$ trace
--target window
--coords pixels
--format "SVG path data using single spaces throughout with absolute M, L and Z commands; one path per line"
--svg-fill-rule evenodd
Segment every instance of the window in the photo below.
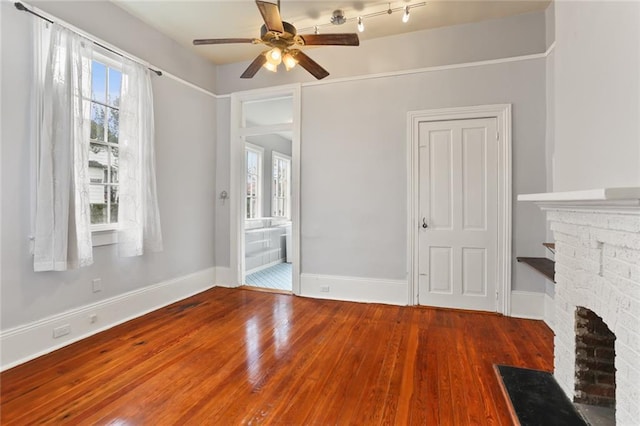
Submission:
M 291 157 L 273 151 L 272 156 L 273 169 L 272 176 L 272 216 L 290 219 L 291 215 L 291 191 L 290 187 L 291 179 Z
M 119 193 L 118 189 L 119 181 L 119 110 L 121 95 L 122 70 L 119 64 L 102 55 L 95 54 L 92 64 L 90 143 L 88 159 L 90 184 L 89 192 L 92 230 L 114 229 L 118 221 Z
M 263 154 L 263 148 L 253 145 L 247 143 L 245 147 L 246 157 L 245 165 L 246 173 L 246 219 L 252 219 L 257 218 L 262 216 L 261 211 L 261 206 L 262 188 L 261 181 Z

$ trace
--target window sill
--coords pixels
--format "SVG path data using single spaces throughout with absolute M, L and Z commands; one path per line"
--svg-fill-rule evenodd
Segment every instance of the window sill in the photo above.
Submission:
M 110 245 L 118 243 L 118 234 L 116 229 L 106 229 L 104 230 L 96 230 L 92 231 L 92 246 L 94 247 Z

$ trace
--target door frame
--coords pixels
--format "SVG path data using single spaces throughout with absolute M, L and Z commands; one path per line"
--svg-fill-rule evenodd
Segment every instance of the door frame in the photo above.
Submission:
M 230 253 L 230 268 L 235 279 L 233 285 L 237 286 L 243 284 L 244 260 L 244 220 L 240 220 L 245 214 L 244 194 L 242 190 L 245 177 L 244 170 L 244 146 L 243 139 L 247 136 L 275 133 L 290 130 L 292 135 L 291 204 L 292 238 L 293 253 L 292 268 L 292 293 L 300 295 L 300 170 L 301 88 L 300 84 L 293 84 L 270 88 L 231 93 L 230 124 Z M 293 123 L 278 124 L 265 126 L 244 127 L 242 106 L 244 102 L 292 97 Z
M 408 283 L 409 305 L 419 304 L 418 295 L 418 279 L 419 253 L 418 247 L 419 211 L 419 123 L 430 122 L 490 118 L 497 119 L 498 142 L 498 236 L 496 258 L 496 311 L 505 315 L 510 315 L 511 307 L 511 254 L 512 216 L 512 163 L 511 104 L 497 104 L 413 111 L 407 113 L 407 198 L 408 202 L 407 239 Z

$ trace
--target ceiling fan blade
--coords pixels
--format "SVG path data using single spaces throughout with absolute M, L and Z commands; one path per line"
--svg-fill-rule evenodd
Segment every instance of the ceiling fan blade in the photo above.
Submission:
M 314 76 L 318 80 L 322 79 L 328 76 L 329 72 L 322 67 L 316 62 L 304 53 L 301 51 L 297 51 L 295 58 L 298 62 L 298 64 Z
M 255 43 L 256 39 L 246 38 L 222 38 L 218 39 L 197 39 L 193 40 L 193 45 L 210 45 L 220 44 L 243 43 Z
M 332 45 L 355 46 L 359 46 L 359 38 L 357 34 L 353 33 L 341 33 L 337 34 L 314 34 L 302 35 L 300 36 L 304 42 L 305 45 Z
M 260 0 L 256 0 L 257 7 L 259 9 L 265 23 L 267 30 L 281 34 L 285 32 L 279 10 L 276 4 Z
M 260 69 L 264 64 L 266 62 L 266 58 L 264 52 L 254 59 L 254 60 L 243 73 L 240 78 L 252 78 Z

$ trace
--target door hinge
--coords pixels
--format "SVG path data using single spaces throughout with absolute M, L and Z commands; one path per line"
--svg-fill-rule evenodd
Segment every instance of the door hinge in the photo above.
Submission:
M 499 133 L 497 130 L 496 135 L 496 140 L 499 140 Z

